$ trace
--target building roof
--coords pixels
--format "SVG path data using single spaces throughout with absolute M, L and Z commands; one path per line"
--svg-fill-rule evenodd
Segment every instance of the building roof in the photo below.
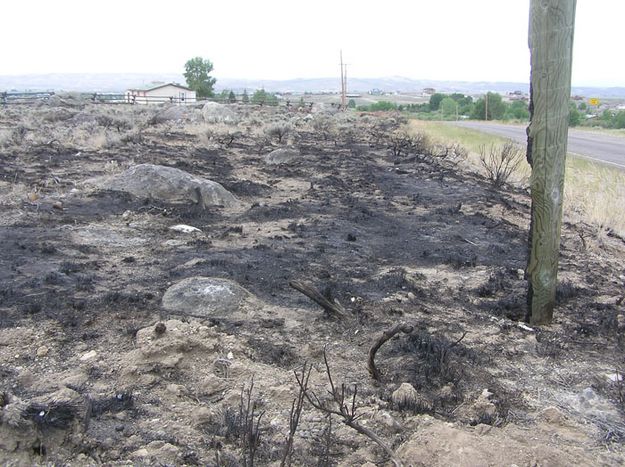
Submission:
M 171 82 L 169 83 L 159 84 L 151 83 L 142 87 L 132 88 L 128 89 L 128 91 L 150 91 L 162 88 L 168 86 L 172 86 L 188 91 L 193 91 L 193 90 L 185 86 L 175 83 Z

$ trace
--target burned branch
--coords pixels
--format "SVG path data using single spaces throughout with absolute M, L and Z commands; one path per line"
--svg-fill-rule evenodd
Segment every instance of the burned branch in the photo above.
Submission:
M 356 409 L 357 385 L 353 385 L 353 393 L 351 398 L 348 393 L 348 387 L 342 382 L 340 388 L 336 386 L 333 380 L 327 357 L 327 353 L 325 348 L 323 353 L 326 375 L 331 388 L 328 392 L 331 397 L 329 401 L 323 401 L 311 390 L 306 387 L 307 381 L 296 373 L 295 376 L 300 389 L 308 402 L 316 409 L 325 414 L 335 415 L 341 418 L 342 422 L 362 435 L 366 436 L 380 446 L 389 457 L 396 467 L 403 467 L 403 463 L 397 456 L 393 450 L 374 432 L 357 421 L 360 416 L 356 414 Z
M 383 332 L 383 333 L 376 341 L 369 351 L 368 364 L 368 369 L 370 374 L 373 379 L 378 380 L 380 379 L 381 375 L 380 371 L 375 367 L 375 355 L 381 346 L 400 332 L 407 334 L 413 333 L 414 327 L 405 323 L 401 323 Z
M 346 317 L 345 309 L 340 304 L 331 302 L 318 291 L 315 288 L 300 281 L 290 281 L 289 285 L 309 298 L 322 307 L 329 316 L 344 318 Z
M 296 399 L 293 401 L 289 417 L 289 433 L 286 440 L 286 444 L 284 454 L 280 465 L 282 467 L 291 465 L 291 459 L 293 452 L 293 445 L 294 437 L 298 427 L 302 411 L 305 398 L 305 394 L 308 389 L 308 384 L 312 366 L 308 366 L 305 362 L 300 376 L 297 372 L 294 372 L 299 384 L 299 391 Z

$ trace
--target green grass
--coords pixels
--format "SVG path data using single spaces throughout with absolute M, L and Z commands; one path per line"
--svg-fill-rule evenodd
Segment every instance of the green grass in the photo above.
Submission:
M 565 214 L 572 222 L 583 221 L 614 229 L 621 235 L 625 235 L 625 171 L 569 154 L 566 161 L 564 210 Z M 436 143 L 458 143 L 469 150 L 468 163 L 476 170 L 480 171 L 479 156 L 479 147 L 484 146 L 488 147 L 492 144 L 501 144 L 506 139 L 476 130 L 458 127 L 440 122 L 410 120 L 409 126 L 411 130 L 425 133 Z M 513 181 L 527 185 L 531 171 L 528 164 L 524 163 L 513 176 Z
M 489 146 L 493 143 L 497 144 L 505 142 L 505 138 L 500 137 L 487 134 L 479 131 L 452 125 L 437 121 L 411 120 L 410 123 L 412 129 L 416 131 L 421 131 L 426 133 L 434 140 L 441 143 L 448 142 L 456 142 L 462 145 L 470 151 L 478 153 L 479 147 L 484 145 Z

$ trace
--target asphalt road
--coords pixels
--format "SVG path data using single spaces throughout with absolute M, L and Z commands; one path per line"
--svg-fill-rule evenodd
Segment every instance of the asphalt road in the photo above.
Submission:
M 621 168 L 625 170 L 625 138 L 603 134 L 571 129 L 569 130 L 568 151 L 582 157 Z M 453 124 L 478 130 L 488 133 L 509 138 L 519 142 L 523 144 L 527 144 L 526 126 L 473 121 L 464 121 L 462 122 L 453 122 Z

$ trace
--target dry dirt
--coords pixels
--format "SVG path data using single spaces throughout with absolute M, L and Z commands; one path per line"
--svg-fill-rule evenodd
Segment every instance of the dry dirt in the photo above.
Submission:
M 625 241 L 596 225 L 564 223 L 558 304 L 553 325 L 533 329 L 524 323 L 529 198 L 521 188 L 493 191 L 487 181 L 460 164 L 413 152 L 393 157 L 387 149 L 385 132 L 394 126 L 391 116 L 336 116 L 244 108 L 237 109 L 241 119 L 233 141 L 197 120 L 200 111 L 188 110 L 180 120 L 157 123 L 149 109 L 94 107 L 60 101 L 58 107 L 0 108 L 5 138 L 0 150 L 0 461 L 4 465 L 38 464 L 279 465 L 285 453 L 292 402 L 299 395 L 296 378 L 305 363 L 312 365 L 308 389 L 329 405 L 329 385 L 323 358 L 325 350 L 333 380 L 355 404 L 357 422 L 377 435 L 404 465 L 623 465 L 625 386 L 620 381 L 625 331 Z M 241 210 L 176 204 L 93 188 L 83 182 L 142 162 L 170 166 L 222 184 L 242 202 Z M 392 465 L 388 455 L 370 439 L 305 401 L 293 443 L 291 465 Z M 170 286 L 192 276 L 231 279 L 251 293 L 236 312 L 202 319 L 164 310 L 161 297 Z M 401 321 L 414 327 L 410 334 L 400 334 L 382 346 L 375 359 L 382 378 L 374 382 L 367 370 L 367 352 L 381 333 Z M 345 308 L 347 316 L 337 319 L 288 285 L 293 280 L 302 280 Z M 280 143 L 264 141 L 263 124 L 289 121 L 293 131 Z M 278 147 L 290 147 L 300 153 L 281 164 L 269 164 L 264 156 Z M 181 223 L 201 230 L 185 234 L 169 229 Z M 91 145 L 88 134 L 107 139 L 107 144 Z M 399 386 L 413 396 L 401 400 Z

